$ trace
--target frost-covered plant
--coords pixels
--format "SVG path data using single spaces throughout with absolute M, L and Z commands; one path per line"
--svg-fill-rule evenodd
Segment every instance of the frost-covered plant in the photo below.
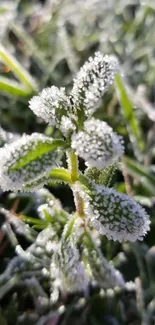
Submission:
M 90 283 L 94 283 L 104 288 L 111 288 L 124 285 L 124 281 L 120 273 L 113 268 L 103 256 L 100 249 L 100 235 L 105 235 L 109 239 L 124 241 L 131 241 L 142 240 L 149 229 L 149 217 L 143 208 L 132 198 L 122 193 L 118 193 L 113 189 L 108 187 L 111 175 L 124 151 L 122 138 L 114 132 L 112 128 L 105 122 L 96 119 L 91 115 L 96 111 L 100 98 L 112 83 L 118 70 L 118 62 L 114 57 L 104 56 L 100 53 L 96 53 L 94 57 L 89 59 L 80 70 L 76 77 L 70 95 L 66 94 L 65 89 L 53 86 L 43 90 L 38 96 L 33 97 L 30 101 L 30 107 L 35 114 L 51 125 L 56 127 L 60 132 L 60 138 L 56 139 L 37 133 L 30 135 L 25 135 L 10 144 L 6 144 L 0 151 L 0 185 L 4 191 L 10 190 L 15 191 L 33 191 L 52 182 L 63 182 L 69 185 L 73 192 L 76 210 L 72 215 L 64 211 L 59 202 L 49 197 L 46 203 L 40 206 L 38 211 L 40 219 L 37 224 L 41 229 L 45 228 L 36 238 L 35 243 L 24 252 L 19 245 L 16 245 L 16 251 L 19 256 L 16 260 L 18 266 L 17 271 L 21 273 L 20 262 L 24 260 L 26 264 L 21 263 L 25 273 L 31 263 L 31 269 L 39 269 L 44 271 L 51 281 L 51 300 L 55 300 L 58 295 L 59 290 L 63 292 L 87 291 Z M 78 161 L 78 156 L 84 160 L 87 167 L 84 172 L 79 170 Z M 68 169 L 63 168 L 61 159 L 66 152 Z M 17 224 L 17 231 L 24 231 L 20 220 Z M 15 266 L 6 269 L 6 280 L 8 272 L 15 272 Z M 9 223 L 15 221 L 4 211 Z M 4 230 L 8 228 L 4 226 Z

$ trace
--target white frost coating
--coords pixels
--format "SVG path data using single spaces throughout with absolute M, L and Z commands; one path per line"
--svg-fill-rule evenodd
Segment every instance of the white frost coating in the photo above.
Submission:
M 62 116 L 60 125 L 60 129 L 63 134 L 63 135 L 67 137 L 70 133 L 72 133 L 76 130 L 76 126 L 75 125 L 71 120 L 70 118 L 66 116 Z
M 96 106 L 99 100 L 103 95 L 108 88 L 113 82 L 115 75 L 118 70 L 118 63 L 116 59 L 112 56 L 107 56 L 109 55 L 103 56 L 100 52 L 96 52 L 94 58 L 90 57 L 80 70 L 75 80 L 74 81 L 73 88 L 71 93 L 72 99 L 76 108 L 79 109 L 83 108 L 86 116 L 90 116 L 96 110 Z
M 101 251 L 97 246 L 96 249 L 89 249 L 85 247 L 83 251 L 83 254 L 86 258 L 89 264 L 89 272 L 88 277 L 89 277 L 91 281 L 105 289 L 117 287 L 123 287 L 125 286 L 125 282 L 121 274 L 118 270 L 114 268 L 114 266 L 109 263 L 103 255 Z
M 78 155 L 85 160 L 88 166 L 95 167 L 99 169 L 102 169 L 112 164 L 117 161 L 120 156 L 122 155 L 124 150 L 122 138 L 116 134 L 108 124 L 96 119 L 92 118 L 84 123 L 84 130 L 80 131 L 76 134 L 73 134 L 72 139 L 72 148 L 76 150 L 77 155 Z
M 43 135 L 38 133 L 35 133 L 31 135 L 24 135 L 19 139 L 11 144 L 7 144 L 2 148 L 0 150 L 0 185 L 4 191 L 10 190 L 14 191 L 23 190 L 25 186 L 29 187 L 29 185 L 37 188 L 37 184 L 39 180 L 42 176 L 46 184 L 46 173 L 53 167 L 58 165 L 60 159 L 59 154 L 57 150 L 46 152 L 37 158 L 37 156 L 26 164 L 20 167 L 15 170 L 10 170 L 14 165 L 21 162 L 26 155 L 30 150 L 35 151 L 36 146 L 40 144 L 45 144 L 49 145 L 52 143 L 52 139 Z
M 53 86 L 48 88 L 43 89 L 41 93 L 37 96 L 35 96 L 30 100 L 29 105 L 31 109 L 37 116 L 42 118 L 43 120 L 52 125 L 58 127 L 61 121 L 61 117 L 68 114 L 71 108 L 71 106 L 69 98 L 65 93 L 65 88 L 62 88 L 58 89 L 57 87 Z
M 87 290 L 88 282 L 88 278 L 84 268 L 84 264 L 80 260 L 79 252 L 74 243 L 73 243 L 71 238 L 69 238 L 69 239 L 61 241 L 58 252 L 55 255 L 53 260 L 51 264 L 51 274 L 55 279 L 55 286 L 59 288 L 64 292 L 70 292 L 83 291 Z
M 93 189 L 92 189 L 91 193 L 82 187 L 79 186 L 79 193 L 84 200 L 84 210 L 87 218 L 92 226 L 102 235 L 106 235 L 108 239 L 118 240 L 119 242 L 125 241 L 129 241 L 133 242 L 137 240 L 143 240 L 143 238 L 150 229 L 150 222 L 149 217 L 146 212 L 141 205 L 139 205 L 136 201 L 125 194 L 117 193 L 114 189 L 105 187 L 101 185 L 92 184 Z

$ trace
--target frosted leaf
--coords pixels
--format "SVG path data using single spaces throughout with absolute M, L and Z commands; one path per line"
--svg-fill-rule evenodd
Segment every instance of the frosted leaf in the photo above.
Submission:
M 77 216 L 72 215 L 74 216 L 70 216 L 70 217 L 64 228 L 62 235 L 62 239 L 65 240 L 69 235 L 73 244 L 77 245 L 77 244 L 79 240 L 83 234 L 84 233 L 85 225 L 84 220 L 76 215 Z
M 0 149 L 0 185 L 4 191 L 10 190 L 15 191 L 19 190 L 23 190 L 31 185 L 31 189 L 36 187 L 36 183 L 41 182 L 43 177 L 46 182 L 47 175 L 51 168 L 58 165 L 60 161 L 60 152 L 53 147 L 53 139 L 37 133 L 30 135 L 24 135 L 19 139 L 11 144 L 6 145 Z
M 53 255 L 58 249 L 58 240 L 57 235 L 55 231 L 52 226 L 48 226 L 48 227 L 40 232 L 37 237 L 33 244 L 28 247 L 25 252 L 21 248 L 17 247 L 18 256 L 14 257 L 9 263 L 4 273 L 0 277 L 0 283 L 5 280 L 6 281 L 13 276 L 18 274 L 22 278 L 25 280 L 26 277 L 30 277 L 36 275 L 40 278 L 44 275 L 43 270 L 46 267 L 47 273 L 50 268 L 51 259 Z
M 143 207 L 139 205 L 136 201 L 125 194 L 117 193 L 114 189 L 105 187 L 106 186 L 92 184 L 92 189 L 90 191 L 83 187 L 79 187 L 79 192 L 84 201 L 84 210 L 87 218 L 92 226 L 102 235 L 106 235 L 108 239 L 118 240 L 119 242 L 126 241 L 131 241 L 142 240 L 150 228 L 150 222 L 149 217 Z
M 38 211 L 39 217 L 43 220 L 45 220 L 55 225 L 57 229 L 61 230 L 60 229 L 60 227 L 64 226 L 69 218 L 69 214 L 65 211 L 63 210 L 59 201 L 59 200 L 54 199 L 56 200 L 49 200 L 48 203 L 43 204 L 39 206 Z
M 95 167 L 88 167 L 85 171 L 85 173 L 84 173 L 88 180 L 95 181 L 96 184 L 104 185 L 105 186 L 109 186 L 111 182 L 113 177 L 116 170 L 117 164 L 115 164 L 108 166 L 108 167 L 101 170 L 100 170 Z
M 118 64 L 117 60 L 113 57 L 108 55 L 104 56 L 99 52 L 96 52 L 94 58 L 90 57 L 80 70 L 74 82 L 72 91 L 71 95 L 74 105 L 76 109 L 84 111 L 85 116 L 89 116 L 93 114 L 96 110 L 98 102 L 108 88 L 113 82 L 115 75 L 118 70 Z
M 29 247 L 28 250 L 30 252 L 35 256 L 40 257 L 40 259 L 44 260 L 44 263 L 42 260 L 42 265 L 43 265 L 49 268 L 50 267 L 51 257 L 53 256 L 54 252 L 58 250 L 58 240 L 57 236 L 56 231 L 52 225 L 50 225 L 42 231 L 39 234 L 34 244 Z M 45 262 L 46 260 L 46 264 Z
M 84 130 L 74 134 L 73 133 L 71 146 L 76 152 L 79 156 L 85 160 L 88 166 L 95 167 L 99 169 L 102 169 L 116 162 L 123 153 L 124 148 L 122 142 L 122 138 L 116 134 L 108 124 L 99 120 L 93 118 L 88 120 L 84 123 Z
M 46 203 L 39 206 L 38 211 L 39 217 L 43 220 L 47 220 L 48 218 L 51 219 L 52 222 L 53 218 L 55 218 L 55 214 L 59 212 L 57 211 L 60 211 L 60 207 L 52 206 L 54 205 L 49 203 L 51 202 L 47 203 Z
M 25 238 L 32 242 L 35 240 L 37 232 L 33 229 L 21 219 L 9 211 L 4 208 L 0 208 L 0 214 L 4 215 L 7 223 L 13 225 L 14 229 L 14 230 L 17 234 L 24 235 Z
M 34 192 L 38 191 L 44 187 L 44 186 L 49 184 L 50 182 L 49 175 L 47 171 L 40 173 L 38 176 L 31 180 L 31 179 L 26 183 L 24 183 L 24 185 L 22 189 L 23 192 Z
M 88 283 L 88 279 L 86 274 L 85 271 L 83 262 L 81 261 L 80 260 L 79 252 L 74 242 L 73 242 L 71 237 L 70 237 L 66 240 L 62 240 L 59 247 L 58 251 L 54 256 L 54 258 L 51 264 L 51 273 L 52 275 L 55 279 L 55 286 L 59 288 L 64 292 L 69 292 L 84 291 L 87 289 Z
M 38 96 L 34 96 L 29 102 L 31 110 L 39 117 L 41 117 L 43 120 L 51 125 L 58 127 L 61 123 L 61 119 L 63 115 L 67 115 L 71 109 L 71 106 L 69 98 L 65 93 L 65 89 L 63 88 L 58 89 L 57 87 L 53 86 L 48 88 L 42 90 L 42 91 Z
M 85 261 L 85 265 L 90 279 L 93 283 L 105 289 L 117 287 L 123 287 L 125 286 L 125 282 L 120 272 L 113 267 L 113 265 L 109 264 L 109 263 L 103 255 L 102 253 L 98 247 L 89 249 L 86 246 L 83 251 L 83 257 Z M 95 246 L 95 245 L 96 244 L 92 245 Z

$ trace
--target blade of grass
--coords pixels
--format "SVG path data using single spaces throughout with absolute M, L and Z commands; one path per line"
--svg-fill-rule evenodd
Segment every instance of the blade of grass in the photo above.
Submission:
M 0 45 L 0 58 L 11 70 L 21 82 L 22 84 L 26 86 L 27 90 L 29 93 L 33 93 L 37 90 L 37 86 L 34 80 L 31 76 L 22 66 L 13 55 L 8 52 L 6 48 L 2 45 Z
M 126 122 L 127 124 L 130 129 L 129 136 L 132 142 L 134 147 L 135 147 L 136 144 L 136 148 L 134 149 L 138 149 L 139 152 L 144 152 L 145 148 L 145 143 L 143 138 L 141 129 L 137 119 L 134 112 L 133 107 L 133 106 L 127 93 L 125 88 L 121 77 L 120 74 L 117 74 L 115 78 L 115 83 L 116 89 L 118 93 L 119 100 L 122 107 L 124 118 L 125 116 Z
M 23 47 L 27 50 L 28 48 L 29 52 L 29 55 L 33 56 L 36 61 L 41 69 L 44 73 L 48 73 L 48 63 L 44 54 L 38 47 L 37 45 L 31 36 L 26 32 L 22 26 L 18 24 L 18 25 L 13 22 L 12 21 L 11 28 L 14 33 L 23 44 Z
M 17 82 L 1 76 L 0 79 L 0 91 L 8 94 L 11 95 L 23 97 L 27 97 L 30 96 L 30 92 L 26 89 L 20 84 Z
M 124 162 L 129 174 L 134 177 L 135 177 L 149 190 L 150 194 L 155 195 L 155 176 L 154 176 L 150 173 L 149 169 L 145 167 L 141 164 L 131 159 L 126 156 L 123 158 L 123 162 Z

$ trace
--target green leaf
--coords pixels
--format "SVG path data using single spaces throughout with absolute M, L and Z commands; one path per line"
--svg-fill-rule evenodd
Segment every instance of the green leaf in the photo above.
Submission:
M 141 164 L 131 159 L 126 156 L 123 159 L 124 162 L 128 172 L 131 176 L 135 177 L 148 189 L 150 193 L 154 196 L 155 192 L 155 176 L 153 176 L 150 172 L 148 168 Z
M 18 162 L 9 169 L 11 170 L 15 170 L 21 167 L 23 167 L 29 163 L 33 161 L 37 158 L 43 156 L 47 153 L 61 146 L 61 147 L 65 147 L 66 145 L 66 143 L 62 140 L 54 140 L 51 138 L 46 137 L 46 142 L 44 139 L 40 139 L 40 141 L 37 141 L 36 145 L 31 147 L 30 149 L 26 154 L 21 157 L 19 162 Z
M 105 235 L 109 239 L 117 240 L 121 242 L 129 240 L 130 241 L 142 240 L 142 239 L 150 229 L 150 222 L 149 217 L 146 212 L 135 200 L 128 196 L 128 195 L 116 192 L 114 189 L 103 185 L 96 184 L 93 181 L 89 190 L 86 187 L 79 183 L 75 184 L 75 190 L 77 190 L 84 203 L 83 209 L 85 214 L 85 219 L 87 219 L 89 224 L 98 231 L 101 235 Z
M 9 145 L 7 145 L 0 150 L 0 181 L 2 189 L 7 190 L 11 190 L 15 191 L 20 190 L 34 190 L 39 187 L 43 185 L 52 179 L 58 179 L 62 181 L 65 177 L 65 181 L 70 180 L 69 173 L 66 173 L 64 169 L 60 171 L 57 167 L 60 163 L 61 158 L 62 154 L 62 149 L 66 147 L 66 143 L 61 140 L 54 140 L 39 133 L 35 133 L 30 136 L 28 135 L 23 135 L 21 138 Z M 53 174 L 53 175 L 48 172 L 52 172 L 52 168 L 56 168 Z M 62 147 L 60 152 L 59 147 Z
M 42 221 L 43 219 L 46 223 L 51 224 L 53 224 L 54 228 L 55 226 L 57 230 L 61 230 L 62 232 L 62 226 L 64 226 L 70 217 L 70 215 L 64 210 L 63 209 L 58 199 L 57 201 L 54 197 L 50 200 L 49 198 L 46 202 L 48 203 L 45 203 L 39 206 L 38 211 L 39 216 Z
M 83 251 L 82 256 L 85 267 L 87 271 L 87 273 L 91 281 L 95 281 L 99 286 L 105 289 L 110 288 L 112 288 L 116 286 L 121 287 L 125 285 L 123 278 L 119 272 L 110 264 L 109 263 L 103 255 L 100 249 L 96 244 L 95 241 L 89 232 L 87 232 L 89 231 L 85 232 L 85 236 L 83 238 Z
M 133 145 L 134 145 L 136 141 L 136 147 L 138 148 L 140 152 L 144 152 L 145 147 L 145 143 L 143 138 L 141 129 L 137 119 L 134 113 L 134 111 L 132 103 L 129 98 L 127 93 L 120 75 L 119 76 L 118 72 L 115 78 L 115 85 L 118 92 L 118 95 L 120 103 L 122 107 L 122 111 L 124 116 L 126 120 L 127 125 L 129 126 L 130 130 L 129 137 L 131 132 L 131 138 Z
M 21 219 L 24 221 L 31 224 L 35 225 L 39 225 L 44 227 L 48 226 L 49 222 L 45 221 L 46 220 L 41 220 L 36 218 L 30 217 L 24 215 L 23 217 L 23 215 L 19 217 L 23 218 Z

